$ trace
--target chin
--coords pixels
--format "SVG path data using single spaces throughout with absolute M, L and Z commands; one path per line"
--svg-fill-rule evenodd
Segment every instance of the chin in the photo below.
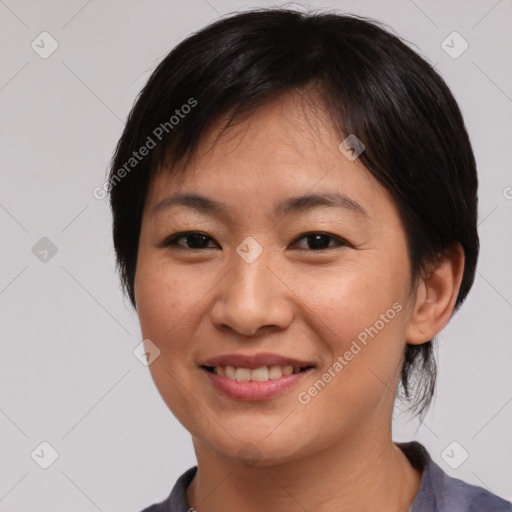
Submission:
M 197 443 L 226 459 L 239 460 L 245 467 L 268 467 L 293 461 L 308 454 L 304 439 L 294 439 L 289 434 L 289 429 L 284 429 L 279 434 L 277 431 L 269 435 L 263 434 L 261 429 L 245 429 L 236 431 L 225 425 L 226 431 L 232 433 L 232 437 L 221 428 L 221 438 L 207 438 L 195 435 L 195 447 L 197 452 Z M 313 446 L 310 451 L 314 451 Z

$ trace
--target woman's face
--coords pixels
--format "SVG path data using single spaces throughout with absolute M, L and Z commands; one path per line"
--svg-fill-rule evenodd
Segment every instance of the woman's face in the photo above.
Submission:
M 404 230 L 390 195 L 357 160 L 351 162 L 338 148 L 341 140 L 311 112 L 306 116 L 296 97 L 290 95 L 257 110 L 249 119 L 233 127 L 213 147 L 214 129 L 204 137 L 195 158 L 182 177 L 173 177 L 166 172 L 156 174 L 149 188 L 142 223 L 135 283 L 135 295 L 143 338 L 157 346 L 161 353 L 149 367 L 163 400 L 202 448 L 233 459 L 248 453 L 265 465 L 288 461 L 329 448 L 341 442 L 363 442 L 390 434 L 392 407 L 406 341 L 406 331 L 412 316 L 410 267 Z M 314 366 L 308 370 L 287 376 L 290 361 L 266 359 L 236 362 L 225 357 L 232 354 L 247 356 L 266 354 L 294 359 L 297 366 Z M 195 194 L 221 204 L 221 209 L 207 208 L 205 202 L 191 201 L 186 205 L 164 200 L 178 194 Z M 173 234 L 186 231 L 200 232 L 207 237 L 185 235 L 166 245 Z M 219 376 L 204 368 L 209 362 L 221 367 Z M 340 197 L 329 205 L 317 196 Z M 253 378 L 253 383 L 232 381 L 233 371 L 238 380 Z

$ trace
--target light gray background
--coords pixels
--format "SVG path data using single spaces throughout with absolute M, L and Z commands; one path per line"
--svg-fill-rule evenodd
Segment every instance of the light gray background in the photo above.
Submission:
M 267 1 L 245 2 L 232 0 L 144 1 L 0 1 L 0 89 L 1 133 L 0 218 L 2 234 L 0 280 L 2 327 L 0 362 L 0 511 L 137 511 L 167 496 L 179 474 L 196 464 L 189 435 L 168 411 L 152 382 L 148 369 L 132 353 L 141 340 L 137 318 L 121 295 L 114 264 L 108 203 L 94 198 L 91 191 L 104 183 L 108 163 L 132 103 L 157 63 L 183 38 L 224 14 L 243 8 L 274 5 Z M 447 1 L 408 0 L 355 2 L 342 0 L 301 5 L 333 8 L 380 19 L 418 46 L 422 54 L 438 68 L 460 103 L 476 153 L 480 178 L 480 232 L 482 248 L 475 285 L 466 303 L 440 337 L 440 374 L 437 401 L 422 426 L 397 414 L 394 423 L 394 439 L 400 441 L 416 439 L 425 444 L 438 464 L 447 472 L 512 500 L 512 388 L 511 384 L 512 272 L 512 177 L 511 173 L 512 45 L 511 0 Z M 48 31 L 60 46 L 48 59 L 42 59 L 30 46 L 42 31 Z M 60 456 L 48 469 L 42 469 L 30 456 L 43 440 L 51 444 Z M 440 43 L 455 30 L 470 44 L 458 59 L 450 58 Z M 440 454 L 455 440 L 470 456 L 458 469 L 452 469 Z M 45 235 L 57 246 L 58 252 L 45 263 L 36 258 L 31 249 Z

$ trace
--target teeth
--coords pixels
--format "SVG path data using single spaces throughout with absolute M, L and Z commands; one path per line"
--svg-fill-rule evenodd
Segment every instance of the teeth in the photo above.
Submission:
M 235 371 L 235 380 L 240 381 L 247 381 L 251 380 L 251 370 L 246 368 L 237 368 Z
M 283 376 L 288 376 L 292 374 L 300 372 L 300 368 L 291 366 L 284 366 L 274 365 L 269 367 L 265 366 L 254 369 L 244 368 L 237 368 L 227 365 L 229 366 L 214 366 L 214 373 L 221 376 L 224 376 L 232 380 L 236 380 L 241 382 L 248 381 L 255 381 L 260 382 L 277 379 Z
M 279 378 L 283 375 L 282 370 L 283 369 L 279 366 L 270 366 L 268 370 L 268 376 L 270 380 Z
M 225 375 L 224 376 L 230 379 L 235 380 L 235 368 L 231 366 L 226 366 L 224 370 Z M 215 373 L 219 374 L 218 369 L 223 367 L 216 366 L 214 370 L 216 372 Z
M 250 373 L 250 379 L 253 381 L 265 381 L 269 380 L 269 369 L 266 367 L 260 367 L 262 368 L 253 369 Z

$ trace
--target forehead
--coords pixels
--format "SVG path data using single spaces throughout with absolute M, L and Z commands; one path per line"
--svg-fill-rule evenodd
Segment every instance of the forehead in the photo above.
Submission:
M 301 92 L 291 92 L 266 103 L 258 108 L 244 114 L 220 134 L 230 114 L 225 115 L 214 122 L 202 136 L 195 159 L 222 160 L 235 159 L 246 163 L 246 166 L 253 162 L 262 164 L 280 162 L 285 171 L 289 160 L 295 165 L 300 158 L 307 161 L 313 158 L 324 164 L 331 160 L 333 145 L 337 147 L 339 136 L 334 133 L 334 128 L 328 120 L 320 101 Z
M 196 193 L 215 198 L 234 207 L 246 208 L 253 203 L 262 208 L 270 208 L 284 198 L 312 193 L 340 193 L 360 204 L 371 214 L 379 214 L 379 203 L 393 203 L 391 196 L 358 160 L 351 161 L 337 148 L 342 140 L 319 105 L 298 94 L 290 94 L 273 101 L 255 110 L 219 135 L 226 118 L 219 119 L 204 133 L 192 159 L 175 174 L 166 169 L 160 169 L 152 179 L 146 201 L 146 210 L 153 207 L 171 193 Z

